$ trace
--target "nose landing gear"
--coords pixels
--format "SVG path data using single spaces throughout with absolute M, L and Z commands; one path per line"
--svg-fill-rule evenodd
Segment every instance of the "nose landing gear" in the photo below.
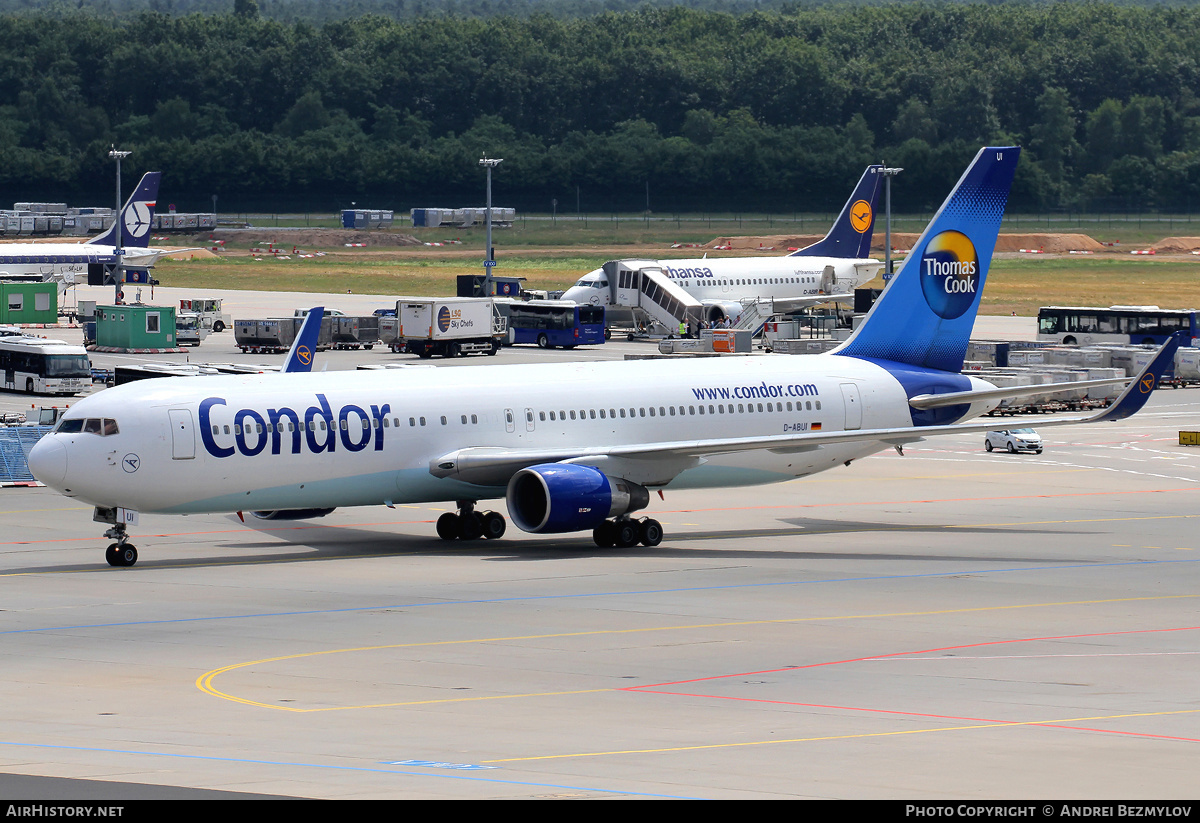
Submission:
M 118 541 L 109 546 L 105 553 L 106 560 L 110 566 L 119 567 L 130 567 L 136 563 L 138 556 L 137 550 L 132 544 L 128 543 L 128 537 L 124 524 L 116 524 L 104 533 L 104 537 Z
M 131 567 L 137 562 L 138 554 L 137 549 L 128 542 L 129 538 L 125 522 L 119 519 L 118 514 L 120 510 L 113 508 L 96 507 L 92 519 L 97 522 L 110 524 L 110 528 L 104 532 L 104 537 L 115 540 L 107 549 L 104 556 L 110 566 L 119 567 Z M 136 523 L 136 517 L 132 522 Z

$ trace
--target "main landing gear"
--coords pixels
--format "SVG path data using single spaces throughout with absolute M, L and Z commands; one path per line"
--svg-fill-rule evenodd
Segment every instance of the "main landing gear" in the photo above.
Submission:
M 663 530 L 659 521 L 649 518 L 635 520 L 626 517 L 604 522 L 593 530 L 593 540 L 599 548 L 629 548 L 640 543 L 645 546 L 650 547 L 659 545 L 663 538 Z
M 105 532 L 103 536 L 117 541 L 109 546 L 104 554 L 109 566 L 120 567 L 129 567 L 134 565 L 138 558 L 137 549 L 131 544 L 127 542 L 129 538 L 124 524 L 115 524 Z
M 475 501 L 456 501 L 459 508 L 458 513 L 446 512 L 438 518 L 436 528 L 438 535 L 444 540 L 474 540 L 482 538 L 491 539 L 498 539 L 503 536 L 506 530 L 506 520 L 501 514 L 491 511 L 480 513 L 474 510 Z

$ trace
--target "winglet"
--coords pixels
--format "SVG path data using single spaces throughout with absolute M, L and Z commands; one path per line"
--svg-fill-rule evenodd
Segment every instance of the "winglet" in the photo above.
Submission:
M 1155 356 L 1112 404 L 1091 420 L 1098 421 L 1113 421 L 1127 418 L 1138 412 L 1145 404 L 1168 368 L 1173 365 L 1175 353 L 1183 341 L 1190 337 L 1190 331 L 1178 331 L 1170 337 Z
M 884 178 L 882 165 L 872 165 L 867 167 L 842 211 L 826 236 L 816 243 L 793 253 L 789 256 L 817 256 L 856 259 L 869 258 L 873 232 L 874 216 L 877 211 L 879 195 Z
M 288 354 L 281 372 L 287 373 L 300 372 L 310 372 L 312 367 L 322 320 L 324 313 L 323 307 L 314 307 L 308 312 Z
M 119 226 L 121 230 L 121 247 L 126 248 L 136 247 L 143 248 L 148 247 L 162 172 L 146 172 L 136 188 L 122 208 L 119 217 L 108 230 L 86 241 L 87 244 L 116 245 L 116 232 Z

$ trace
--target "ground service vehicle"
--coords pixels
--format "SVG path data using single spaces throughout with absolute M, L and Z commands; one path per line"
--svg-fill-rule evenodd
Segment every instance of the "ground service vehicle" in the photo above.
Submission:
M 499 315 L 491 298 L 447 297 L 441 298 L 401 297 L 396 304 L 397 324 L 396 338 L 391 344 L 393 352 L 408 352 L 426 358 L 436 355 L 450 357 L 472 353 L 494 355 L 506 339 L 507 322 Z
M 1002 449 L 1010 453 L 1028 451 L 1038 454 L 1043 452 L 1043 440 L 1033 428 L 1018 428 L 1014 429 L 987 432 L 985 436 L 985 448 L 989 453 L 995 449 Z
M 90 360 L 83 346 L 50 339 L 19 336 L 0 337 L 0 384 L 4 389 L 39 394 L 54 394 L 73 395 L 91 386 L 92 379 Z
M 1094 307 L 1041 307 L 1038 316 L 1038 340 L 1056 342 L 1068 345 L 1083 345 L 1102 342 L 1162 345 L 1174 332 L 1187 331 L 1192 339 L 1200 336 L 1195 310 L 1162 309 L 1157 306 L 1113 306 L 1108 308 Z
M 176 343 L 181 346 L 187 345 L 198 346 L 209 333 L 210 329 L 205 327 L 200 316 L 192 312 L 181 312 L 176 315 Z
M 232 321 L 229 314 L 222 312 L 223 300 L 218 298 L 180 299 L 180 313 L 194 313 L 199 317 L 199 327 L 219 333 L 232 326 Z

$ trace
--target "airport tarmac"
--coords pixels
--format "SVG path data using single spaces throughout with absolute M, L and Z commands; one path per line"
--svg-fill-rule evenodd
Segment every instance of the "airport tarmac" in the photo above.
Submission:
M 110 569 L 91 510 L 42 487 L 0 489 L 1 773 L 57 779 L 45 790 L 55 798 L 196 796 L 196 790 L 317 798 L 1106 798 L 1193 798 L 1200 755 L 1199 507 L 1200 451 L 1176 445 L 1178 431 L 1200 429 L 1200 389 L 1158 391 L 1142 414 L 1120 423 L 1043 429 L 1043 455 L 985 454 L 981 434 L 938 438 L 802 480 L 774 486 L 667 493 L 649 508 L 667 532 L 658 548 L 597 549 L 588 535 L 529 536 L 512 527 L 502 541 L 447 544 L 435 538 L 433 520 L 447 508 L 426 505 L 344 510 L 315 521 L 242 523 L 234 516 L 140 517 L 137 566 Z M 444 365 L 567 355 L 523 349 Z M 628 343 L 572 355 L 620 357 Z

